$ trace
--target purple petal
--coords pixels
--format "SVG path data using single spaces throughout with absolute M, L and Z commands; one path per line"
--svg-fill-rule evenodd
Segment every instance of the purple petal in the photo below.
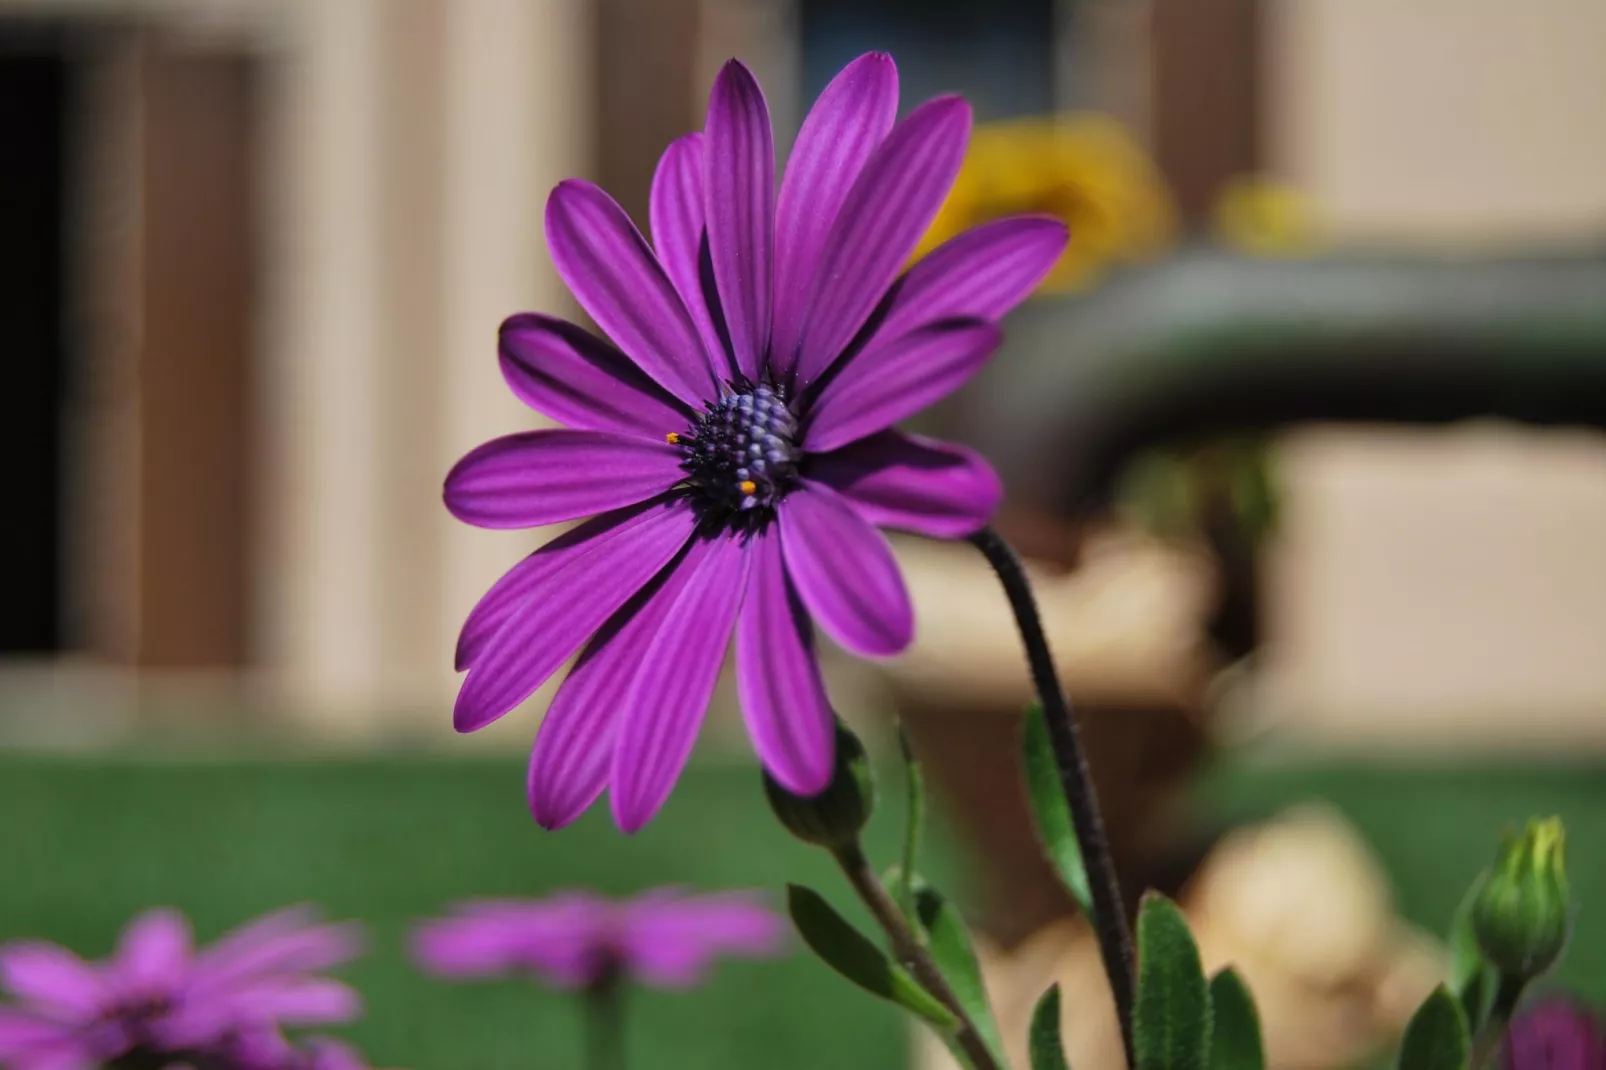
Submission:
M 446 477 L 444 497 L 448 510 L 461 521 L 485 528 L 529 528 L 588 516 L 631 505 L 666 491 L 683 478 L 681 450 L 665 441 L 653 442 L 606 432 L 547 429 L 506 435 L 476 448 L 459 461 Z
M 113 968 L 120 983 L 147 989 L 166 990 L 180 984 L 189 965 L 192 951 L 192 938 L 189 924 L 183 916 L 172 910 L 153 910 L 141 914 L 132 921 L 122 934 L 115 956 Z
M 686 429 L 694 415 L 637 368 L 622 352 L 580 327 L 560 319 L 534 313 L 522 313 L 504 320 L 499 333 L 499 357 L 502 373 L 510 388 L 524 403 L 568 428 L 642 436 L 661 443 L 669 432 Z
M 12 1010 L 0 1008 L 0 1059 L 34 1058 L 42 1051 L 47 1051 L 70 1042 L 72 1030 L 60 1023 L 49 1021 Z
M 276 977 L 240 988 L 234 998 L 241 1015 L 259 1021 L 295 1026 L 319 1025 L 350 1021 L 361 1016 L 363 1007 L 362 997 L 348 985 L 328 978 L 316 977 Z
M 896 285 L 885 316 L 875 328 L 875 338 L 890 340 L 940 320 L 962 318 L 997 320 L 1025 300 L 1052 268 L 1064 250 L 1069 234 L 1064 222 L 1045 216 L 1024 216 L 1000 220 L 969 230 L 944 243 L 915 264 Z
M 774 311 L 770 367 L 777 381 L 791 376 L 802 332 L 809 289 L 833 221 L 872 152 L 881 144 L 895 122 L 898 100 L 898 72 L 890 54 L 875 52 L 860 57 L 843 69 L 824 90 L 805 118 L 788 160 L 776 208 Z
M 770 336 L 772 288 L 771 260 L 774 225 L 774 154 L 770 118 L 763 92 L 747 67 L 734 58 L 725 64 L 713 84 L 705 127 L 704 167 L 706 178 L 705 201 L 710 256 L 726 326 L 739 371 L 750 380 L 758 381 Z
M 962 538 L 979 530 L 991 519 L 1002 497 L 1001 483 L 987 460 L 968 448 L 888 430 L 810 459 L 808 476 L 839 491 L 868 522 L 876 526 L 901 529 L 936 538 Z
M 326 1037 L 314 1037 L 308 1043 L 308 1070 L 368 1070 L 366 1062 L 354 1048 L 342 1042 Z
M 796 372 L 797 384 L 807 386 L 825 372 L 865 322 L 912 253 L 958 174 L 970 128 L 970 108 L 961 98 L 944 96 L 924 104 L 896 126 L 871 156 L 845 200 L 825 242 L 811 286 Z
M 101 972 L 66 949 L 42 942 L 22 942 L 0 946 L 0 986 L 24 1003 L 33 1004 L 40 1013 L 63 1018 L 87 1017 L 96 1014 L 109 995 L 109 984 Z
M 556 269 L 584 309 L 610 337 L 649 376 L 694 409 L 717 394 L 717 384 L 710 374 L 708 358 L 691 317 L 665 272 L 626 213 L 600 187 L 578 180 L 565 180 L 549 197 L 546 213 L 546 231 L 549 249 Z
M 644 512 L 640 517 L 588 539 L 589 551 L 574 555 L 544 588 L 544 596 L 527 601 L 477 654 L 455 704 L 454 723 L 458 731 L 469 732 L 484 726 L 518 705 L 547 680 L 601 625 L 678 553 L 694 531 L 695 515 L 683 501 L 671 501 Z
M 312 972 L 343 964 L 360 954 L 363 943 L 361 926 L 353 923 L 323 923 L 314 907 L 298 906 L 274 912 L 234 929 L 197 955 L 195 976 L 208 985 L 228 985 L 263 975 Z
M 851 357 L 825 385 L 809 409 L 802 445 L 811 453 L 827 452 L 885 429 L 948 396 L 973 377 L 1001 341 L 1001 331 L 988 321 L 954 319 L 923 328 Z
M 660 808 L 671 791 L 691 751 L 711 697 L 736 620 L 746 580 L 746 549 L 734 538 L 722 536 L 693 544 L 686 560 L 677 567 L 687 570 L 687 580 L 646 652 L 621 713 L 609 796 L 617 825 L 626 833 L 640 830 Z
M 426 922 L 414 930 L 413 957 L 430 973 L 449 978 L 489 977 L 534 970 L 562 988 L 581 988 L 595 980 L 616 909 L 614 904 L 583 893 L 557 895 L 546 900 L 458 904 L 453 916 Z
M 456 653 L 456 669 L 461 671 L 471 666 L 486 642 L 531 598 L 576 558 L 590 551 L 591 541 L 626 523 L 648 519 L 645 515 L 661 508 L 661 501 L 648 501 L 634 506 L 602 514 L 581 523 L 557 536 L 526 557 L 497 580 L 471 611 L 460 633 Z
M 913 636 L 913 610 L 893 553 L 883 536 L 866 522 L 842 496 L 820 484 L 807 480 L 788 496 L 778 510 L 782 546 L 788 573 L 805 606 L 823 629 L 848 651 L 868 657 L 890 656 L 906 648 Z
M 813 796 L 830 783 L 834 759 L 834 719 L 815 654 L 813 626 L 788 579 L 779 538 L 771 532 L 753 539 L 748 590 L 738 621 L 736 647 L 739 698 L 748 730 L 763 766 L 778 783 L 796 795 Z
M 783 919 L 752 896 L 738 892 L 721 895 L 679 898 L 643 897 L 625 907 L 623 926 L 623 948 L 632 972 L 642 981 L 659 987 L 684 988 L 700 983 L 716 956 L 771 957 L 785 950 L 787 926 Z
M 722 379 L 729 375 L 725 344 L 716 325 L 716 311 L 710 308 L 705 294 L 702 267 L 705 232 L 705 213 L 703 177 L 704 135 L 699 132 L 688 134 L 671 143 L 663 155 L 654 176 L 650 197 L 650 224 L 657 255 L 697 327 L 715 379 Z
M 632 683 L 646 653 L 687 580 L 691 569 L 671 565 L 658 582 L 639 593 L 596 634 L 562 685 L 541 725 L 531 756 L 527 784 L 530 807 L 537 822 L 547 829 L 561 828 L 578 818 L 606 788 L 614 753 L 615 731 Z

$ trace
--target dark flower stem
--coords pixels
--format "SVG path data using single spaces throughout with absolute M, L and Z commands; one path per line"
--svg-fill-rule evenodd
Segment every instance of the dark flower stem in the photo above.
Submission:
M 832 853 L 857 895 L 870 911 L 889 939 L 895 957 L 931 995 L 937 998 L 960 1022 L 954 1036 L 955 1042 L 965 1054 L 973 1070 L 1005 1070 L 993 1056 L 927 949 L 916 937 L 907 918 L 874 874 L 859 844 L 855 842 L 847 847 L 836 849 Z
M 586 1024 L 586 1046 L 584 1067 L 588 1070 L 624 1070 L 626 1064 L 624 1039 L 623 986 L 617 972 L 610 970 L 584 991 Z
M 970 538 L 996 573 L 1007 596 L 1021 636 L 1034 686 L 1042 705 L 1061 784 L 1089 880 L 1094 915 L 1091 919 L 1118 1014 L 1128 1065 L 1133 1065 L 1133 1016 L 1135 1001 L 1135 974 L 1132 939 L 1096 795 L 1079 738 L 1077 723 L 1057 673 L 1027 576 L 1016 552 L 993 528 L 987 527 Z
M 1475 1070 L 1484 1070 L 1497 1065 L 1502 1043 L 1527 984 L 1526 979 L 1502 973 L 1499 977 L 1494 998 L 1491 1005 L 1488 1019 L 1475 1044 L 1470 1066 Z

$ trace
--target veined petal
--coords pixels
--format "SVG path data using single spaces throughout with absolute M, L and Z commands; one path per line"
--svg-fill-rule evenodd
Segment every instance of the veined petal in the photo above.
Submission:
M 823 629 L 848 651 L 868 657 L 889 656 L 903 650 L 913 638 L 913 609 L 894 556 L 884 537 L 866 522 L 842 496 L 825 486 L 805 479 L 802 486 L 790 493 L 778 509 L 781 543 L 789 576 L 804 605 Z
M 508 619 L 576 558 L 590 551 L 591 540 L 602 537 L 622 525 L 652 520 L 651 514 L 662 507 L 661 501 L 649 501 L 594 517 L 560 534 L 523 559 L 496 581 L 471 611 L 460 632 L 456 652 L 456 670 L 461 671 L 470 667 L 484 645 Z
M 998 319 L 1026 299 L 1062 255 L 1070 233 L 1062 221 L 1046 216 L 1022 216 L 995 221 L 957 235 L 917 262 L 895 285 L 884 316 L 875 328 L 875 339 L 892 340 L 915 329 L 953 318 Z
M 779 533 L 771 531 L 753 538 L 747 595 L 738 620 L 736 646 L 738 693 L 747 729 L 763 766 L 779 784 L 795 795 L 812 796 L 826 789 L 833 771 L 835 736 L 832 711 L 817 660 L 812 622 L 788 579 Z
M 698 329 L 709 363 L 711 377 L 719 381 L 730 376 L 732 368 L 722 334 L 722 314 L 716 297 L 712 308 L 709 303 L 708 281 L 704 276 L 704 263 L 707 257 L 703 168 L 705 137 L 696 131 L 672 142 L 661 157 L 651 188 L 649 206 L 650 227 L 657 255 Z
M 542 597 L 529 599 L 485 645 L 473 662 L 455 703 L 454 724 L 458 731 L 473 731 L 491 722 L 523 701 L 553 674 L 595 631 L 677 554 L 691 536 L 696 521 L 692 510 L 682 501 L 672 501 L 644 513 L 638 522 L 621 525 L 588 541 L 589 551 L 574 556 L 544 587 Z
M 190 961 L 193 945 L 189 922 L 174 910 L 149 910 L 135 918 L 122 933 L 116 952 L 113 966 L 120 983 L 158 989 L 176 985 L 182 980 Z
M 808 476 L 837 490 L 870 524 L 914 532 L 936 538 L 962 538 L 979 530 L 991 519 L 1002 497 L 1002 485 L 989 463 L 972 449 L 889 430 L 855 442 L 839 450 L 810 458 Z
M 627 833 L 641 829 L 666 801 L 691 751 L 708 706 L 736 620 L 745 587 L 747 556 L 743 543 L 729 536 L 694 543 L 681 567 L 689 572 L 686 585 L 671 605 L 631 685 L 620 720 L 611 780 L 610 799 L 617 826 Z
M 889 427 L 943 399 L 972 378 L 1002 339 L 998 327 L 987 321 L 955 319 L 923 328 L 850 358 L 823 387 L 809 410 L 803 440 L 804 448 L 812 453 L 831 451 Z
M 565 180 L 549 196 L 546 212 L 546 233 L 553 264 L 578 301 L 606 333 L 649 376 L 682 401 L 694 407 L 717 395 L 717 384 L 709 374 L 709 363 L 691 317 L 659 262 L 626 213 L 600 187 L 578 180 Z
M 971 110 L 960 97 L 941 97 L 922 105 L 895 127 L 873 153 L 846 198 L 828 234 L 811 284 L 795 379 L 804 388 L 823 374 L 857 333 L 910 256 L 958 174 L 970 126 Z
M 773 279 L 771 269 L 774 223 L 774 154 L 770 115 L 761 88 L 747 67 L 734 58 L 726 63 L 714 81 L 705 127 L 704 165 L 707 231 L 711 260 L 727 330 L 738 369 L 748 380 L 758 381 L 769 343 Z
M 447 507 L 459 520 L 485 528 L 528 528 L 588 516 L 627 506 L 667 491 L 682 478 L 681 452 L 666 441 L 655 442 L 606 432 L 547 429 L 506 435 L 476 448 L 456 464 L 446 479 L 444 496 Z
M 537 735 L 528 770 L 527 789 L 532 816 L 546 829 L 562 828 L 576 819 L 594 802 L 606 786 L 613 761 L 617 726 L 636 673 L 691 572 L 684 561 L 668 566 L 660 577 L 619 610 L 589 643 L 557 693 Z
M 20 942 L 0 946 L 0 986 L 42 1014 L 67 1017 L 86 1016 L 96 1013 L 108 995 L 108 983 L 99 970 L 64 948 L 41 942 Z
M 795 367 L 811 285 L 831 226 L 848 194 L 874 150 L 881 144 L 895 123 L 898 100 L 898 72 L 890 54 L 874 51 L 858 58 L 842 70 L 823 91 L 805 119 L 790 155 L 777 202 L 775 250 L 774 316 L 770 367 L 776 381 L 788 382 Z
M 557 318 L 534 313 L 521 313 L 504 320 L 499 333 L 499 358 L 502 374 L 515 395 L 532 408 L 570 429 L 620 433 L 662 441 L 667 433 L 688 427 L 694 414 L 646 375 L 618 349 L 580 327 Z

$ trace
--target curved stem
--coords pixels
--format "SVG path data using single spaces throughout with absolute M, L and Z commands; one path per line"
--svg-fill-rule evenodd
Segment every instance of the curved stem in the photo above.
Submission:
M 970 538 L 996 573 L 1007 596 L 1021 636 L 1034 686 L 1042 705 L 1061 784 L 1088 875 L 1093 906 L 1093 924 L 1118 1014 L 1128 1065 L 1133 1061 L 1133 1017 L 1136 984 L 1132 939 L 1096 795 L 1079 738 L 1076 721 L 1054 664 L 1031 588 L 1017 553 L 989 526 Z
M 985 1043 L 925 946 L 920 943 L 905 916 L 874 874 L 860 846 L 856 843 L 832 852 L 854 890 L 870 911 L 889 939 L 895 957 L 914 977 L 928 991 L 960 1020 L 954 1039 L 969 1060 L 973 1070 L 1003 1070 Z

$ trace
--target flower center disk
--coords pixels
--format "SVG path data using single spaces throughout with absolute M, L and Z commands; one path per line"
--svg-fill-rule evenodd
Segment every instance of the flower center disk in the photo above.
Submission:
M 796 481 L 800 453 L 794 442 L 798 425 L 781 388 L 764 384 L 735 390 L 714 402 L 688 433 L 667 436 L 684 451 L 683 466 L 694 498 L 708 521 L 742 527 L 765 518 Z

